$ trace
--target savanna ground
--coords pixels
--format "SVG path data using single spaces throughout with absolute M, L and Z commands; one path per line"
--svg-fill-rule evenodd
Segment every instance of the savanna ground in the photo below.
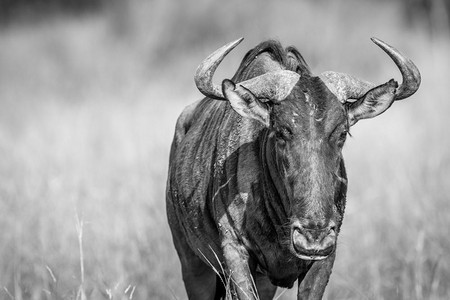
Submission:
M 0 30 L 0 299 L 97 299 L 186 299 L 179 264 L 166 221 L 164 197 L 169 149 L 176 119 L 183 107 L 201 97 L 193 83 L 194 69 L 204 57 L 223 44 L 244 35 L 246 39 L 217 71 L 216 79 L 232 76 L 245 52 L 264 39 L 277 38 L 284 44 L 298 47 L 316 74 L 326 70 L 346 72 L 380 83 L 394 77 L 401 81 L 394 63 L 368 39 L 373 35 L 395 45 L 415 61 L 422 73 L 423 83 L 417 94 L 393 105 L 389 111 L 375 119 L 362 121 L 354 127 L 344 149 L 350 185 L 345 219 L 340 238 L 336 263 L 325 297 L 331 299 L 450 299 L 450 151 L 448 82 L 450 34 L 445 27 L 431 26 L 421 19 L 405 22 L 404 7 L 397 1 L 282 1 L 229 1 L 220 3 L 204 0 L 195 4 L 172 1 L 130 2 L 79 17 L 55 17 L 33 21 L 19 21 Z M 293 299 L 295 290 L 283 292 L 279 299 Z

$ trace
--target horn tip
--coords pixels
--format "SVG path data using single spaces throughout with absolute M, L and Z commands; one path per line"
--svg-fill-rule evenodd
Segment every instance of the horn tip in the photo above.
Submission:
M 379 39 L 375 37 L 372 37 L 370 38 L 372 42 L 379 46 L 381 45 L 385 45 L 386 43 Z
M 236 40 L 230 43 L 230 46 L 234 48 L 236 46 L 241 43 L 244 39 L 244 37 L 241 37 Z

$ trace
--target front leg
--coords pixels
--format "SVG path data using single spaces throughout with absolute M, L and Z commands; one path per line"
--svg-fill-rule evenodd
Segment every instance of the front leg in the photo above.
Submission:
M 222 248 L 224 256 L 227 276 L 226 280 L 229 280 L 231 289 L 230 291 L 232 299 L 258 299 L 255 283 L 252 277 L 249 266 L 249 256 L 248 252 L 242 244 L 234 240 L 227 240 L 222 242 Z
M 297 298 L 298 300 L 309 299 L 314 299 L 321 300 L 330 277 L 335 258 L 336 252 L 333 252 L 330 256 L 323 260 L 314 262 L 304 277 L 305 278 L 299 278 L 298 294 Z

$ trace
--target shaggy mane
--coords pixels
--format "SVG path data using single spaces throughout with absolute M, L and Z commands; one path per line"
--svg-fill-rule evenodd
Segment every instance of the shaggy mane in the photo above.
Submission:
M 245 72 L 250 65 L 256 60 L 259 55 L 266 53 L 270 55 L 272 59 L 280 65 L 284 69 L 299 73 L 300 75 L 311 74 L 310 69 L 300 52 L 294 47 L 290 46 L 285 49 L 282 46 L 277 40 L 268 40 L 259 44 L 245 55 L 239 67 L 232 80 L 238 82 L 247 79 Z

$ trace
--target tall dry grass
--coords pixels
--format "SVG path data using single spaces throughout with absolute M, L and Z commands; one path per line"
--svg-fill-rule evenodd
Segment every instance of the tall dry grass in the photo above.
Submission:
M 336 263 L 326 294 L 327 299 L 447 299 L 450 295 L 450 242 L 447 229 L 450 225 L 450 158 L 447 114 L 450 110 L 446 88 L 450 48 L 447 32 L 430 37 L 419 21 L 413 26 L 404 25 L 401 8 L 396 2 L 336 1 L 331 4 L 322 1 L 244 2 L 230 1 L 218 4 L 203 0 L 197 6 L 173 1 L 135 2 L 80 19 L 57 18 L 36 24 L 21 24 L 0 30 L 0 299 L 78 299 L 80 288 L 87 299 L 182 299 L 186 297 L 181 279 L 180 268 L 172 243 L 165 215 L 164 195 L 169 149 L 176 118 L 184 106 L 200 97 L 193 84 L 193 73 L 198 62 L 219 46 L 240 36 L 247 38 L 218 71 L 217 78 L 230 77 L 245 52 L 264 38 L 279 38 L 284 45 L 293 44 L 299 48 L 316 73 L 330 69 L 354 74 L 381 83 L 399 74 L 385 54 L 370 43 L 369 37 L 376 36 L 393 44 L 413 58 L 422 72 L 423 84 L 419 92 L 410 99 L 394 104 L 389 111 L 375 119 L 360 122 L 354 128 L 344 149 L 350 185 L 346 215 L 340 238 Z M 281 291 L 280 299 L 293 299 L 296 291 Z

